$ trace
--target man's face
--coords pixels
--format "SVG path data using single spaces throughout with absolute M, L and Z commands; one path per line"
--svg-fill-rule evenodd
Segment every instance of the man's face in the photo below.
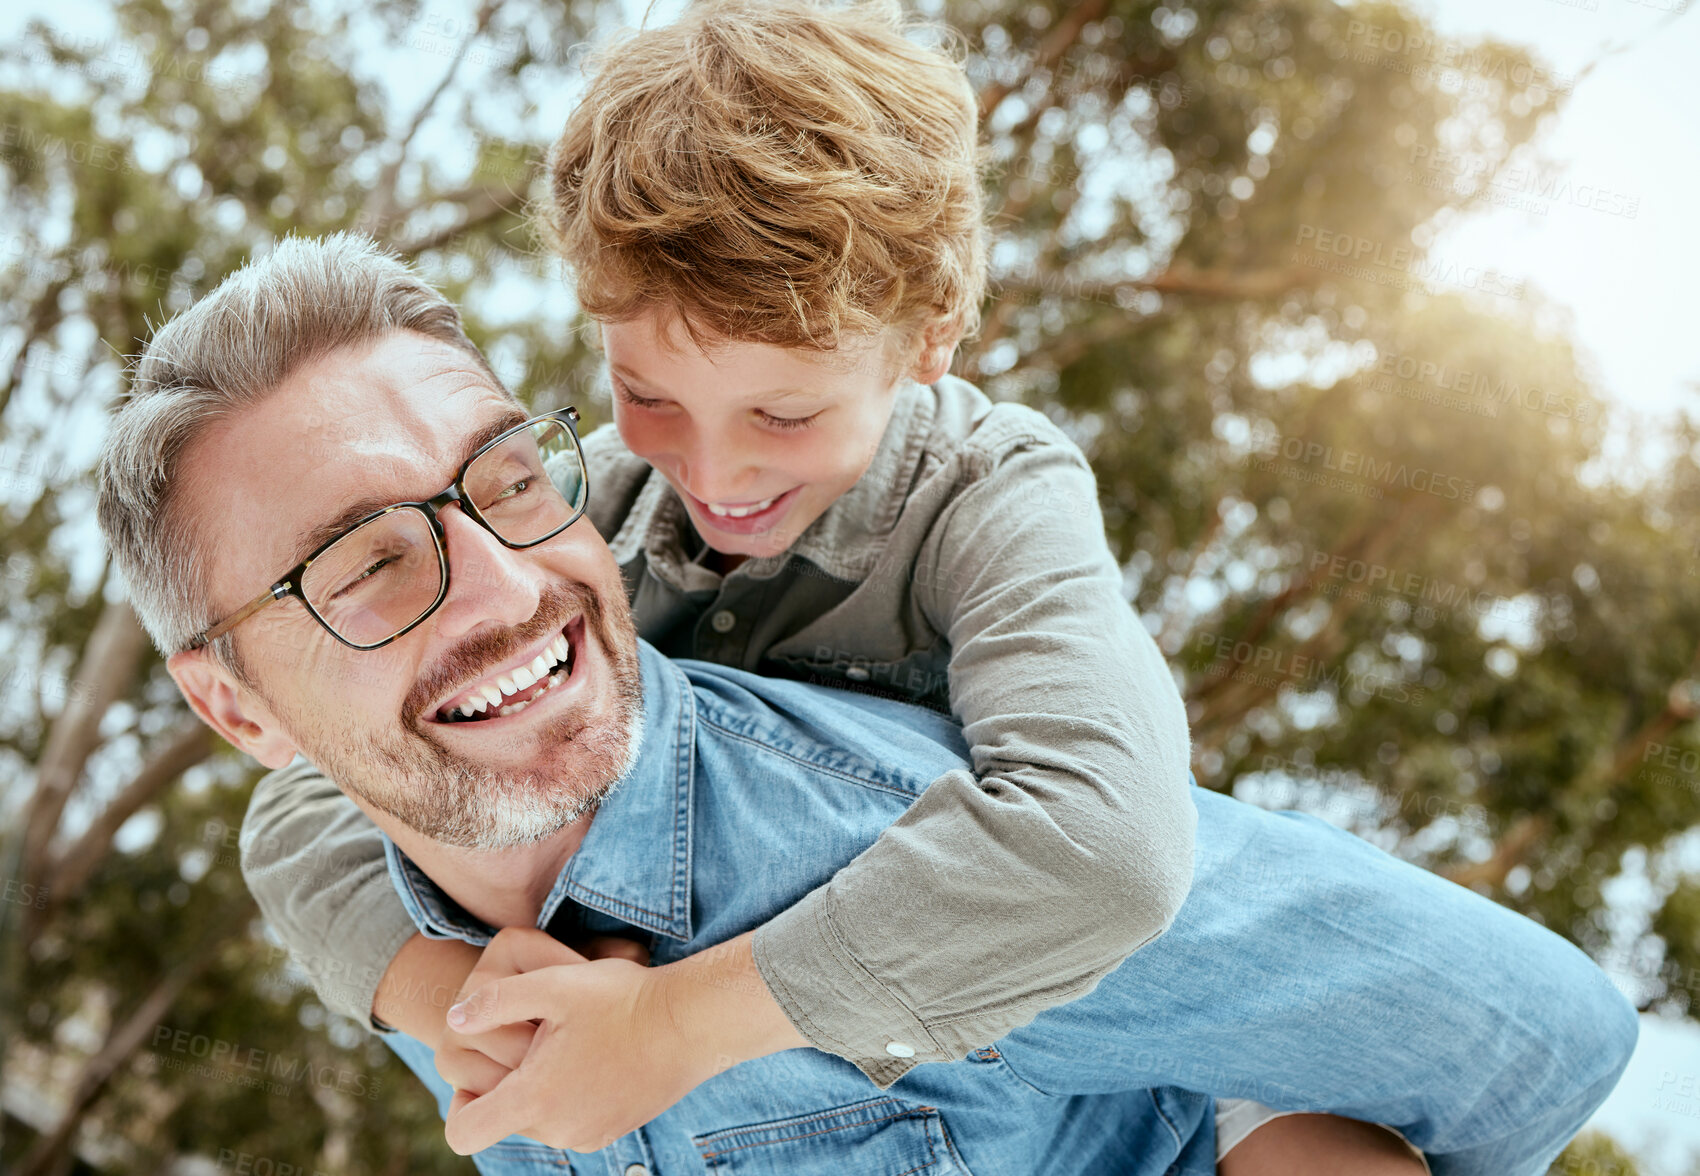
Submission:
M 823 354 L 753 342 L 720 342 L 703 351 L 693 343 L 675 318 L 653 312 L 629 321 L 603 324 L 602 335 L 613 387 L 615 423 L 627 447 L 662 473 L 683 501 L 700 536 L 718 552 L 748 556 L 774 555 L 786 548 L 865 473 L 890 419 L 898 373 L 884 336 L 851 338 L 836 352 Z
M 585 518 L 539 546 L 512 551 L 453 504 L 441 513 L 450 571 L 447 597 L 423 623 L 385 647 L 361 652 L 339 643 L 292 597 L 265 608 L 233 630 L 244 662 L 255 677 L 259 697 L 225 677 L 232 704 L 264 736 L 302 751 L 354 798 L 438 842 L 489 850 L 537 841 L 588 812 L 630 763 L 642 721 L 635 635 L 617 569 L 604 542 Z M 257 595 L 306 554 L 300 537 L 358 501 L 373 497 L 379 505 L 430 498 L 453 479 L 484 426 L 528 415 L 498 392 L 466 352 L 422 335 L 397 331 L 368 346 L 340 350 L 299 368 L 262 404 L 207 429 L 180 462 L 186 516 L 196 520 L 200 551 L 208 553 L 215 612 L 221 617 Z M 502 715 L 508 699 L 467 720 L 456 705 L 484 686 L 514 688 L 511 672 L 542 657 L 550 675 L 512 697 L 533 700 Z

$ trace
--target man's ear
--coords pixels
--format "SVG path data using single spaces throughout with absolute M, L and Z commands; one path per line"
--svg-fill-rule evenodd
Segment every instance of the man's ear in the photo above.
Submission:
M 223 666 L 217 664 L 204 649 L 177 652 L 165 662 L 169 672 L 195 713 L 215 731 L 240 750 L 250 755 L 267 768 L 278 769 L 290 763 L 298 750 L 273 714 L 253 692 L 234 680 Z
M 937 382 L 949 369 L 957 345 L 963 334 L 961 323 L 953 320 L 936 320 L 928 324 L 922 331 L 917 352 L 910 371 L 911 378 L 917 383 L 930 384 Z

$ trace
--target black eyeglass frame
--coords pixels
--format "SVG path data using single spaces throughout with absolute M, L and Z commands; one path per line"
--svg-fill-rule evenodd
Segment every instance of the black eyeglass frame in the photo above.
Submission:
M 300 600 L 310 616 L 339 642 L 357 651 L 378 649 L 400 638 L 431 616 L 446 598 L 450 582 L 450 568 L 446 548 L 446 536 L 438 512 L 451 503 L 459 503 L 463 511 L 506 547 L 517 550 L 533 547 L 557 536 L 585 515 L 589 499 L 589 474 L 576 426 L 580 416 L 575 407 L 570 406 L 525 420 L 481 446 L 461 467 L 447 489 L 426 500 L 395 503 L 365 516 L 323 544 L 285 574 L 264 593 L 191 639 L 187 650 L 200 650 L 273 602 L 292 596 Z M 426 518 L 432 533 L 438 558 L 439 586 L 436 597 L 421 615 L 397 632 L 375 644 L 361 645 L 347 640 L 311 605 L 300 584 L 309 566 L 325 552 L 359 528 L 384 515 L 404 509 L 416 510 Z M 471 466 L 485 453 L 519 433 L 549 419 L 564 421 L 585 482 L 583 501 L 565 523 L 536 539 L 521 543 L 511 542 L 499 534 L 465 492 L 464 479 Z

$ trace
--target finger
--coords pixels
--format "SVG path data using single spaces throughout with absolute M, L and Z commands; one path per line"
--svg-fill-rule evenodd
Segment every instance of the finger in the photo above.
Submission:
M 477 1096 L 470 1091 L 456 1090 L 452 1096 L 448 1114 L 448 1118 L 454 1116 Z
M 596 936 L 579 945 L 586 959 L 620 958 L 630 960 L 640 965 L 647 966 L 650 959 L 649 947 L 639 941 L 621 936 Z
M 447 1016 L 448 1026 L 464 1035 L 483 1034 L 500 1026 L 532 1020 L 556 1019 L 563 1008 L 562 974 L 566 966 L 544 968 L 511 976 L 481 986 L 451 1008 Z
M 525 1059 L 531 1047 L 537 1026 L 527 1021 L 503 1026 L 475 1037 L 465 1037 L 453 1028 L 446 1029 L 439 1052 L 460 1051 L 478 1053 L 508 1071 L 516 1067 Z
M 500 971 L 503 976 L 562 964 L 583 962 L 585 957 L 547 933 L 536 928 L 515 926 L 503 929 L 494 936 L 481 957 L 474 973 L 486 968 Z
M 451 1102 L 451 1111 L 445 1122 L 445 1138 L 452 1150 L 461 1155 L 472 1155 L 516 1133 L 531 1134 L 530 1091 L 516 1076 L 511 1076 L 486 1094 L 470 1099 L 457 1108 Z
M 482 1094 L 495 1087 L 514 1067 L 487 1055 L 474 1048 L 445 1047 L 437 1051 L 435 1060 L 438 1073 L 454 1088 L 469 1091 L 473 1094 Z

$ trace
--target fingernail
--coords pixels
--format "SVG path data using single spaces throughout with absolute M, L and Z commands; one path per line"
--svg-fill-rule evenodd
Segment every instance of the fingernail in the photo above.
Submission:
M 467 1011 L 465 1002 L 454 1004 L 448 1011 L 447 1016 L 448 1023 L 455 1026 L 463 1025 L 467 1019 Z

